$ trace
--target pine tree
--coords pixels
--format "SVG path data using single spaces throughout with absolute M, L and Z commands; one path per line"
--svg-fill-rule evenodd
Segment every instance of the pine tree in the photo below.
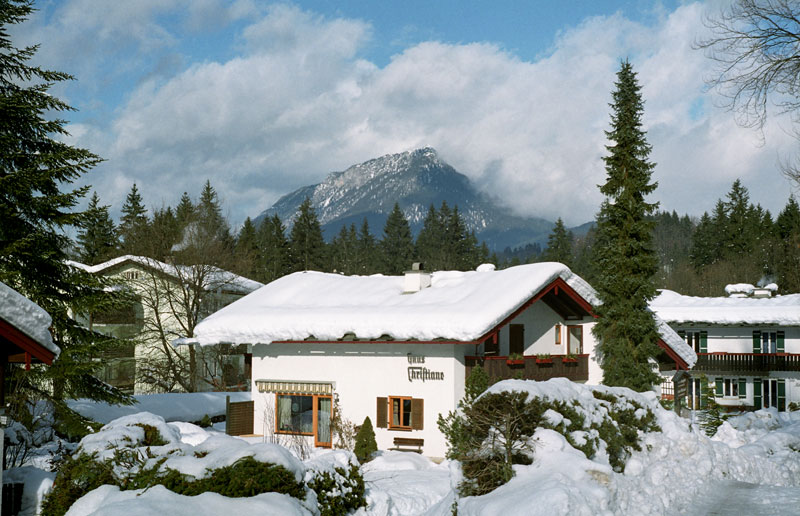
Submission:
M 145 238 L 145 242 L 141 245 L 137 254 L 141 254 L 162 261 L 168 261 L 173 252 L 173 248 L 181 239 L 181 232 L 177 220 L 170 206 L 165 209 L 159 209 L 154 211 L 152 221 L 144 232 Z
M 223 217 L 220 203 L 217 192 L 211 185 L 208 179 L 204 186 L 197 206 L 195 212 L 198 234 L 201 239 L 207 239 L 219 242 L 228 248 L 232 248 L 233 241 L 227 220 Z
M 777 260 L 776 268 L 778 285 L 783 293 L 795 293 L 800 292 L 800 207 L 792 195 L 787 204 L 778 216 L 775 223 L 777 235 L 779 239 L 781 253 Z
M 306 198 L 299 208 L 297 217 L 292 228 L 289 241 L 290 257 L 291 266 L 293 271 L 314 270 L 321 271 L 326 269 L 325 265 L 327 250 L 318 218 L 309 198 Z
M 94 265 L 112 258 L 116 251 L 119 244 L 114 223 L 110 218 L 108 206 L 100 206 L 98 194 L 94 191 L 89 204 L 80 221 L 80 229 L 77 236 L 77 241 L 80 247 L 79 258 L 85 264 Z
M 234 261 L 236 267 L 233 271 L 250 278 L 255 278 L 258 273 L 257 265 L 259 250 L 257 232 L 256 228 L 251 219 L 247 216 L 237 236 L 234 250 L 236 257 Z
M 571 267 L 573 258 L 573 237 L 572 233 L 567 231 L 564 225 L 563 220 L 559 217 L 548 239 L 547 247 L 542 255 L 542 259 L 549 261 L 559 262 Z
M 285 227 L 277 214 L 270 218 L 265 218 L 261 223 L 257 233 L 258 255 L 256 266 L 257 272 L 255 279 L 267 283 L 275 280 L 290 272 L 289 245 L 285 235 Z
M 119 229 L 122 250 L 124 254 L 145 254 L 143 248 L 146 240 L 147 226 L 149 222 L 141 196 L 135 182 L 127 196 L 122 208 L 122 215 Z
M 652 314 L 648 309 L 648 303 L 656 294 L 653 279 L 658 262 L 652 243 L 653 222 L 647 218 L 655 212 L 657 204 L 645 202 L 645 196 L 653 192 L 658 184 L 650 181 L 654 165 L 647 160 L 651 150 L 641 125 L 643 102 L 635 73 L 626 60 L 617 75 L 616 90 L 613 94 L 611 129 L 606 134 L 612 145 L 606 146 L 609 154 L 605 159 L 608 180 L 599 189 L 608 198 L 602 203 L 597 222 L 597 240 L 595 244 L 595 258 L 598 274 L 594 284 L 603 303 L 595 309 L 599 320 L 592 331 L 598 340 L 598 350 L 604 372 L 603 383 L 612 386 L 625 386 L 640 391 L 648 390 L 659 378 L 648 361 L 657 355 L 659 335 Z
M 64 249 L 71 244 L 64 231 L 77 226 L 86 215 L 73 209 L 90 187 L 72 189 L 70 185 L 102 160 L 86 149 L 73 147 L 65 143 L 65 120 L 46 118 L 51 114 L 72 110 L 67 104 L 47 92 L 53 84 L 72 79 L 68 74 L 42 69 L 28 64 L 38 47 L 15 48 L 9 36 L 9 26 L 23 22 L 32 12 L 31 3 L 24 1 L 0 2 L 0 147 L 0 280 L 41 306 L 51 315 L 53 340 L 62 352 L 49 368 L 35 368 L 18 376 L 20 381 L 12 393 L 13 398 L 33 401 L 37 396 L 54 400 L 57 417 L 72 413 L 63 399 L 84 397 L 112 402 L 129 400 L 119 391 L 96 379 L 94 373 L 100 364 L 92 360 L 105 348 L 114 344 L 114 340 L 93 332 L 69 317 L 71 309 L 81 314 L 93 307 L 110 306 L 117 294 L 105 291 L 100 280 L 81 270 L 68 265 Z M 10 374 L 16 377 L 17 368 Z
M 396 202 L 393 209 L 388 217 L 383 230 L 384 234 L 380 244 L 383 272 L 389 275 L 399 275 L 411 268 L 414 252 L 414 244 L 413 239 L 408 221 Z
M 423 226 L 418 235 L 415 245 L 415 253 L 426 269 L 431 271 L 438 270 L 439 266 L 438 261 L 438 252 L 437 248 L 442 245 L 444 233 L 439 216 L 433 204 L 431 204 L 423 222 Z
M 357 268 L 356 273 L 360 275 L 367 275 L 377 273 L 379 265 L 378 254 L 378 249 L 376 241 L 374 237 L 370 232 L 369 226 L 366 216 L 362 222 L 360 230 L 358 234 L 357 261 Z
M 181 232 L 194 220 L 196 210 L 187 192 L 184 192 L 175 211 L 175 216 Z

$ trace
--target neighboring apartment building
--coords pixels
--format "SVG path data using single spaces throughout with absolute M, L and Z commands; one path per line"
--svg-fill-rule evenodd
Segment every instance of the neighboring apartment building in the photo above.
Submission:
M 244 347 L 221 347 L 214 350 L 191 349 L 187 347 L 176 349 L 171 345 L 174 339 L 186 336 L 201 319 L 264 285 L 213 266 L 186 266 L 169 264 L 141 256 L 125 255 L 94 266 L 89 266 L 75 262 L 69 263 L 91 273 L 110 277 L 117 286 L 130 289 L 135 301 L 130 305 L 112 312 L 80 314 L 86 325 L 101 333 L 130 340 L 131 344 L 97 359 L 105 361 L 100 379 L 127 392 L 138 394 L 186 390 L 191 384 L 200 391 L 250 388 L 250 357 Z
M 726 286 L 727 297 L 692 297 L 665 290 L 649 304 L 651 309 L 681 335 L 696 352 L 698 357 L 697 363 L 691 371 L 686 400 L 688 408 L 698 408 L 701 404 L 701 378 L 705 375 L 718 403 L 730 410 L 751 410 L 772 407 L 785 411 L 791 403 L 800 403 L 800 294 L 776 295 L 777 287 L 773 284 L 760 289 L 746 283 Z M 662 366 L 662 375 L 672 377 L 675 371 Z
M 287 275 L 206 318 L 196 329 L 195 338 L 183 341 L 213 347 L 220 343 L 249 344 L 253 354 L 254 431 L 274 440 L 283 436 L 304 436 L 310 446 L 329 447 L 332 443 L 330 420 L 337 400 L 343 417 L 359 425 L 368 415 L 373 422 L 378 446 L 382 449 L 410 447 L 432 457 L 444 457 L 447 443 L 436 425 L 437 416 L 454 410 L 464 394 L 465 380 L 473 367 L 480 365 L 494 378 L 544 379 L 563 376 L 579 382 L 600 383 L 603 374 L 594 357 L 595 342 L 591 332 L 597 296 L 591 286 L 560 263 L 539 263 L 497 270 L 491 265 L 483 265 L 473 272 L 445 271 L 430 273 L 417 269 L 400 276 L 346 276 L 309 271 Z M 679 361 L 678 368 L 685 368 L 694 363 L 694 354 L 670 327 L 663 327 L 661 344 Z

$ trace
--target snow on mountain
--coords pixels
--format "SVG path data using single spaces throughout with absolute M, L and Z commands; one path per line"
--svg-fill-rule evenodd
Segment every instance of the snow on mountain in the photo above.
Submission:
M 465 176 L 443 161 L 433 148 L 425 148 L 385 156 L 354 165 L 343 171 L 331 173 L 322 183 L 303 187 L 284 196 L 257 217 L 256 222 L 276 214 L 290 228 L 300 204 L 308 197 L 311 201 L 328 240 L 338 233 L 342 225 L 361 224 L 364 218 L 368 220 L 372 232 L 379 236 L 388 215 L 397 201 L 415 233 L 419 232 L 431 203 L 438 209 L 445 200 L 452 209 L 456 205 L 469 231 L 475 231 L 479 240 L 483 240 L 492 248 L 500 250 L 507 246 L 513 247 L 535 242 L 544 243 L 553 226 L 552 222 L 536 217 L 520 217 L 476 189 Z

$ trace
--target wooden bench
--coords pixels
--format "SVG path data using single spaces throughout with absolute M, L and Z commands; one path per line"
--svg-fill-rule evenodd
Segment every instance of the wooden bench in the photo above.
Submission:
M 424 443 L 424 439 L 412 438 L 395 437 L 393 441 L 394 446 L 393 450 L 400 451 L 406 451 L 415 452 L 421 454 Z

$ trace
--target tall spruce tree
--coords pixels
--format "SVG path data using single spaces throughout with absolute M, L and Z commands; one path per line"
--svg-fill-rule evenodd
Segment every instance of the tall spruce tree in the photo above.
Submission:
M 266 218 L 262 221 L 257 233 L 258 254 L 257 263 L 257 272 L 255 279 L 267 283 L 279 278 L 290 272 L 289 245 L 285 233 L 285 227 L 277 214 L 270 218 Z
M 358 234 L 357 269 L 356 273 L 360 275 L 367 275 L 377 273 L 380 265 L 378 257 L 378 250 L 377 243 L 374 236 L 370 232 L 368 221 L 365 216 Z
M 325 270 L 327 250 L 318 218 L 309 198 L 306 198 L 300 206 L 290 234 L 290 258 L 293 271 L 314 270 L 320 271 Z
M 0 3 L 0 154 L 0 280 L 40 305 L 51 315 L 53 340 L 62 351 L 51 367 L 23 372 L 11 394 L 15 398 L 30 401 L 39 396 L 54 400 L 57 418 L 74 413 L 66 406 L 65 399 L 83 397 L 114 402 L 129 400 L 122 393 L 97 379 L 93 374 L 101 363 L 91 360 L 115 341 L 92 331 L 70 318 L 70 310 L 82 313 L 94 308 L 111 306 L 115 294 L 104 291 L 100 280 L 81 270 L 68 265 L 65 252 L 70 242 L 64 231 L 76 226 L 85 215 L 73 209 L 90 187 L 72 189 L 70 185 L 102 159 L 85 149 L 73 147 L 64 142 L 66 122 L 50 115 L 71 110 L 67 104 L 47 92 L 53 84 L 73 78 L 68 74 L 44 69 L 28 64 L 35 54 L 37 47 L 16 48 L 9 37 L 10 25 L 21 23 L 31 15 L 31 2 L 10 0 Z M 16 377 L 17 369 L 10 371 L 12 378 Z
M 559 262 L 571 267 L 573 258 L 573 237 L 572 233 L 567 231 L 562 219 L 559 217 L 551 233 L 548 237 L 547 247 L 542 255 L 542 260 Z
M 121 211 L 122 215 L 119 227 L 119 231 L 122 251 L 126 254 L 145 254 L 144 249 L 147 237 L 148 225 L 149 222 L 146 209 L 135 182 L 127 195 Z
M 640 391 L 649 390 L 659 378 L 648 361 L 657 355 L 659 335 L 652 313 L 648 309 L 648 303 L 656 294 L 653 279 L 658 263 L 652 240 L 654 222 L 647 218 L 656 211 L 657 203 L 648 203 L 644 197 L 655 190 L 657 183 L 650 181 L 654 164 L 648 160 L 651 149 L 642 126 L 643 103 L 638 82 L 630 62 L 624 61 L 617 75 L 616 90 L 613 94 L 611 129 L 605 133 L 612 144 L 606 147 L 610 155 L 605 157 L 607 180 L 600 188 L 606 199 L 601 206 L 597 223 L 597 238 L 594 249 L 598 273 L 595 282 L 602 304 L 595 309 L 599 320 L 592 331 L 598 340 L 598 350 L 603 370 L 603 384 L 628 387 Z
M 409 224 L 397 202 L 388 217 L 383 230 L 384 236 L 380 243 L 383 265 L 383 272 L 390 275 L 398 275 L 410 269 L 414 253 L 414 243 Z
M 119 244 L 115 226 L 109 214 L 109 206 L 100 206 L 98 194 L 94 191 L 87 208 L 80 220 L 80 229 L 77 236 L 77 242 L 80 248 L 79 257 L 84 264 L 95 265 L 113 257 Z

